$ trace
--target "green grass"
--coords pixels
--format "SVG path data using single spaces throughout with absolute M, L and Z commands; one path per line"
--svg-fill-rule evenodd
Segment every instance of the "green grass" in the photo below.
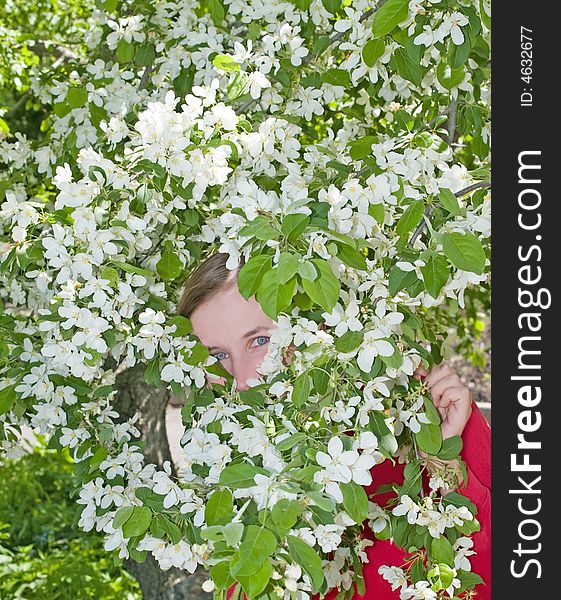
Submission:
M 73 487 L 71 459 L 66 455 L 39 447 L 32 453 L 17 461 L 7 461 L 0 465 L 0 600 L 140 600 L 141 594 L 136 581 L 123 569 L 114 552 L 108 553 L 103 548 L 103 536 L 95 532 L 84 533 L 78 528 L 77 523 L 80 508 L 70 496 Z

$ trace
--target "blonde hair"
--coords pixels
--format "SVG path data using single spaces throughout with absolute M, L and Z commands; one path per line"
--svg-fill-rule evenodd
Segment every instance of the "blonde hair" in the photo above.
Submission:
M 195 309 L 201 305 L 214 294 L 229 289 L 232 285 L 237 284 L 237 275 L 239 270 L 243 264 L 243 257 L 240 261 L 240 265 L 237 269 L 231 270 L 226 267 L 226 263 L 229 257 L 227 253 L 215 253 L 204 261 L 193 270 L 185 282 L 182 294 L 178 304 L 178 314 L 187 318 L 190 318 Z

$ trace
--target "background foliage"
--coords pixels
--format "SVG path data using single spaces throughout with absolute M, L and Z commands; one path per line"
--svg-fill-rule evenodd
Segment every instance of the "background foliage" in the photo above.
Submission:
M 474 360 L 481 312 L 489 308 L 487 184 L 460 194 L 470 184 L 488 178 L 489 15 L 486 2 L 456 2 L 296 0 L 272 7 L 256 2 L 254 15 L 245 2 L 210 0 L 171 3 L 100 0 L 96 4 L 44 2 L 22 6 L 7 2 L 2 8 L 1 34 L 10 42 L 2 47 L 0 160 L 7 166 L 0 180 L 3 205 L 2 286 L 5 314 L 0 323 L 7 336 L 0 343 L 4 380 L 0 396 L 5 452 L 16 455 L 17 425 L 28 422 L 51 437 L 51 447 L 74 447 L 75 471 L 84 482 L 82 527 L 102 523 L 110 537 L 105 546 L 142 562 L 157 538 L 176 545 L 181 536 L 203 549 L 203 541 L 178 514 L 164 512 L 185 499 L 165 472 L 142 471 L 142 482 L 159 490 L 155 495 L 122 490 L 139 460 L 128 443 L 137 432 L 134 419 L 116 426 L 112 409 L 114 376 L 107 354 L 129 368 L 145 363 L 144 383 L 158 388 L 167 382 L 176 394 L 203 384 L 203 368 L 220 373 L 200 344 L 188 344 L 189 323 L 172 315 L 184 273 L 214 247 L 252 259 L 239 279 L 241 292 L 256 296 L 271 318 L 295 307 L 313 323 L 334 309 L 342 288 L 331 267 L 339 268 L 345 289 L 356 287 L 355 274 L 381 268 L 381 287 L 396 299 L 403 327 L 384 329 L 387 340 L 365 342 L 362 333 L 337 335 L 335 380 L 328 381 L 317 373 L 334 365 L 319 357 L 311 380 L 306 372 L 314 358 L 301 355 L 289 382 L 282 375 L 276 383 L 292 396 L 291 416 L 299 415 L 311 390 L 328 403 L 337 379 L 363 378 L 371 385 L 396 384 L 395 393 L 382 407 L 399 423 L 394 401 L 403 394 L 414 348 L 428 364 L 440 361 L 448 329 L 458 333 L 453 346 Z M 379 418 L 373 425 L 384 457 L 416 440 L 439 453 L 443 444 L 426 442 L 437 425 L 435 415 L 416 438 L 408 429 L 395 435 Z M 221 539 L 223 523 L 234 507 L 226 493 L 223 505 L 211 507 L 223 515 L 204 513 L 217 545 L 236 569 L 231 542 Z M 183 418 L 188 426 L 220 394 L 192 394 Z M 183 130 L 174 101 L 187 95 L 196 126 Z M 297 460 L 314 460 L 321 445 L 304 437 Z M 342 504 L 358 520 L 366 516 L 366 503 L 349 501 L 349 486 Z M 242 488 L 238 474 L 243 458 L 219 482 Z M 76 304 L 69 274 L 88 290 Z M 385 319 L 385 303 L 378 316 L 366 302 L 360 318 Z M 95 488 L 102 475 L 112 481 L 103 501 Z M 212 477 L 206 464 L 194 466 L 194 478 Z M 249 536 L 259 517 L 257 510 L 247 510 Z M 360 367 L 340 360 L 343 354 L 358 355 Z M 80 207 L 93 201 L 94 220 Z M 61 347 L 72 353 L 71 363 L 60 359 Z M 412 461 L 409 472 L 416 481 L 419 463 Z M 320 582 L 316 563 L 307 575 Z M 244 401 L 257 406 L 256 395 L 247 394 Z M 214 581 L 223 585 L 228 578 L 217 572 Z M 415 571 L 414 584 L 430 575 Z M 55 385 L 62 396 L 50 404 Z M 313 487 L 309 470 L 302 481 Z M 267 365 L 273 377 L 279 362 Z M 329 428 L 323 412 L 319 427 Z M 448 532 L 450 546 L 459 533 Z M 119 507 L 124 497 L 135 505 Z M 303 553 L 291 546 L 292 559 Z M 395 538 L 399 519 L 391 521 Z M 209 433 L 222 432 L 210 423 Z M 284 459 L 292 449 L 284 443 Z

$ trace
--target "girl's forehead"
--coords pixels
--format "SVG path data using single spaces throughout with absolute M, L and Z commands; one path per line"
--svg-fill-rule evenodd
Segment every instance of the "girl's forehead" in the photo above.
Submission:
M 195 309 L 191 316 L 193 331 L 205 345 L 215 345 L 243 337 L 248 332 L 258 327 L 270 328 L 275 327 L 275 322 L 264 313 L 259 304 L 253 297 L 247 300 L 240 294 L 236 286 L 232 287 L 217 294 Z

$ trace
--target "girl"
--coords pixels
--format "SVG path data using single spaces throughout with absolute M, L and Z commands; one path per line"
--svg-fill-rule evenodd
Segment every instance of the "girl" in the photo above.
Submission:
M 237 270 L 228 270 L 225 265 L 228 255 L 216 253 L 198 266 L 186 283 L 177 312 L 191 320 L 193 332 L 235 379 L 239 390 L 249 390 L 248 380 L 259 378 L 257 370 L 267 353 L 270 332 L 277 324 L 265 314 L 254 297 L 247 300 L 239 293 L 237 282 Z M 491 597 L 490 574 L 490 427 L 477 406 L 471 403 L 469 391 L 449 366 L 441 363 L 428 372 L 420 366 L 413 376 L 425 380 L 430 390 L 432 399 L 440 414 L 443 440 L 458 434 L 462 436 L 463 446 L 461 454 L 467 466 L 468 480 L 461 492 L 476 505 L 481 529 L 472 536 L 474 547 L 465 551 L 473 570 L 483 578 L 486 585 L 477 585 L 475 599 L 487 600 Z M 365 520 L 363 535 L 375 543 L 365 549 L 369 561 L 363 567 L 366 593 L 364 597 L 355 592 L 354 599 L 398 600 L 399 596 L 399 584 L 390 585 L 377 571 L 381 565 L 401 566 L 405 561 L 405 551 L 388 540 L 377 540 Z M 403 484 L 403 464 L 392 465 L 391 461 L 387 460 L 372 467 L 373 483 L 366 487 L 367 494 L 378 504 L 384 505 L 392 495 L 390 491 L 372 496 L 382 484 Z M 326 600 L 333 600 L 339 591 L 334 588 L 326 596 Z M 469 562 L 464 559 L 461 568 L 465 569 Z M 291 360 L 291 348 L 284 360 Z M 228 592 L 228 600 L 234 591 L 234 585 Z M 217 382 L 225 383 L 223 377 Z

